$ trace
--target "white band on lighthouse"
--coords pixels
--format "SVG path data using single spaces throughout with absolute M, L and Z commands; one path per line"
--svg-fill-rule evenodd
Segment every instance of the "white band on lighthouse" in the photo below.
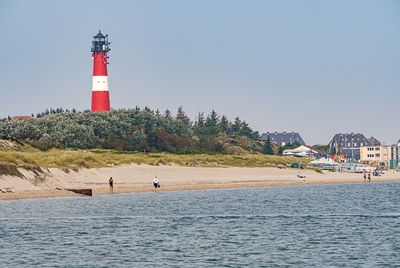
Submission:
M 108 86 L 108 76 L 93 76 L 92 85 L 92 91 L 109 91 Z

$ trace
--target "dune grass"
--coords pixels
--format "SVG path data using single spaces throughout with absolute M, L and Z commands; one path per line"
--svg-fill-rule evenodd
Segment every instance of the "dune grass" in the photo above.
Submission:
M 193 154 L 183 155 L 167 153 L 155 153 L 125 152 L 110 150 L 67 150 L 53 149 L 46 152 L 37 150 L 17 151 L 0 151 L 0 163 L 15 165 L 19 167 L 43 167 L 48 168 L 53 167 L 76 170 L 82 168 L 93 168 L 131 164 L 162 165 L 194 166 L 211 167 L 276 167 L 283 168 L 290 167 L 291 163 L 300 161 L 298 158 L 294 158 L 270 155 L 256 154 L 225 155 L 219 154 Z M 300 160 L 307 163 L 310 159 L 303 159 Z

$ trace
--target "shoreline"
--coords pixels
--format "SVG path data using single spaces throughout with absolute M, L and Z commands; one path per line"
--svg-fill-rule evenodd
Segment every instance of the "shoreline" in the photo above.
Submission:
M 367 184 L 370 182 L 356 181 L 334 181 L 330 182 L 323 182 L 315 183 L 301 182 L 283 183 L 263 182 L 255 183 L 249 182 L 221 184 L 209 184 L 187 185 L 183 185 L 167 186 L 158 191 L 162 192 L 183 191 L 219 190 L 224 189 L 254 188 L 273 187 L 309 186 L 318 185 L 334 185 L 357 184 Z M 88 197 L 88 196 L 77 194 L 71 191 L 65 190 L 35 190 L 31 191 L 25 191 L 9 193 L 0 193 L 0 201 L 5 201 L 29 199 L 41 199 L 59 197 Z M 149 187 L 148 189 L 138 188 L 132 188 L 114 189 L 114 193 L 110 193 L 106 187 L 103 189 L 95 189 L 92 196 L 99 195 L 120 194 L 154 192 L 153 188 Z M 400 182 L 400 178 L 398 179 L 392 179 L 376 181 L 372 181 L 371 183 Z
M 24 171 L 24 178 L 5 176 L 0 176 L 0 190 L 9 189 L 10 193 L 0 193 L 0 200 L 12 200 L 36 198 L 44 198 L 74 196 L 83 196 L 67 190 L 56 190 L 56 188 L 62 189 L 71 188 L 79 189 L 88 188 L 92 189 L 94 195 L 109 193 L 108 178 L 113 176 L 114 182 L 114 194 L 124 193 L 153 192 L 152 177 L 159 176 L 161 186 L 160 191 L 180 191 L 260 187 L 312 185 L 364 183 L 363 175 L 358 173 L 346 173 L 326 172 L 320 173 L 310 170 L 267 168 L 242 168 L 238 167 L 220 168 L 194 167 L 167 166 L 127 165 L 123 166 L 80 170 L 76 172 L 72 171 L 68 172 L 58 169 L 51 169 L 39 178 L 36 174 L 32 174 L 28 171 Z M 373 176 L 370 183 L 400 181 L 400 172 L 387 172 L 383 175 L 378 177 Z M 307 178 L 298 178 L 299 174 Z

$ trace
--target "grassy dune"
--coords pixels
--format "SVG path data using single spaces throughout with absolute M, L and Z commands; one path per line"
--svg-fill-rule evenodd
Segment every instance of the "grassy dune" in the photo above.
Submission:
M 256 154 L 232 154 L 228 155 L 216 154 L 182 154 L 130 152 L 110 150 L 70 150 L 54 149 L 47 151 L 41 151 L 28 145 L 10 143 L 0 148 L 0 174 L 19 175 L 17 167 L 31 170 L 39 173 L 42 168 L 56 167 L 57 168 L 77 170 L 81 168 L 93 168 L 131 164 L 162 165 L 196 166 L 207 167 L 275 167 L 283 168 L 290 167 L 291 163 L 300 161 L 300 159 L 270 155 Z M 301 159 L 304 163 L 308 163 L 311 159 Z
M 133 153 L 108 150 L 96 150 L 86 151 L 64 150 L 55 149 L 45 152 L 40 151 L 30 152 L 0 152 L 0 162 L 12 164 L 19 166 L 54 167 L 75 169 L 78 168 L 87 168 L 113 166 L 127 164 L 168 165 L 174 165 L 187 166 L 191 165 L 213 167 L 228 167 L 232 166 L 239 167 L 265 167 L 269 166 L 278 167 L 288 167 L 291 163 L 300 161 L 298 158 L 290 158 L 286 157 L 257 154 L 225 155 L 193 154 L 185 155 L 181 155 L 166 153 L 141 153 L 135 152 Z M 302 159 L 302 161 L 308 162 L 308 159 Z

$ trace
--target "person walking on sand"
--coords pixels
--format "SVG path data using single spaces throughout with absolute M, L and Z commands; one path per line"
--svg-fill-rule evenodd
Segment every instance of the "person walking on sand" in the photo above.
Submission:
M 153 180 L 154 190 L 156 192 L 157 192 L 159 187 L 160 187 L 158 178 L 157 177 L 156 175 Z
M 364 175 L 364 182 L 366 182 L 367 176 L 365 171 L 363 177 Z
M 371 173 L 368 173 L 368 179 L 370 183 L 371 181 Z
M 109 180 L 109 185 L 110 193 L 113 193 L 113 179 L 111 176 Z

